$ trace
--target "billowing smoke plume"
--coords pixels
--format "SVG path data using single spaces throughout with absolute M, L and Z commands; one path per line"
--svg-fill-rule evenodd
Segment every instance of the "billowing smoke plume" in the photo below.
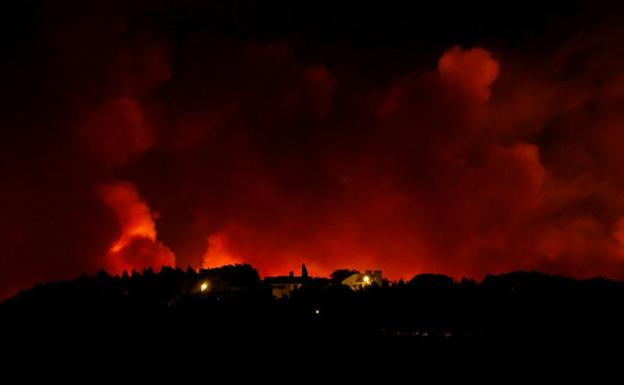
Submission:
M 597 28 L 590 14 L 583 32 L 572 31 L 562 22 L 535 35 L 519 33 L 508 41 L 477 35 L 466 39 L 463 29 L 475 23 L 460 24 L 452 38 L 419 45 L 393 35 L 384 46 L 374 39 L 359 41 L 337 26 L 335 39 L 273 30 L 247 31 L 241 25 L 264 25 L 264 18 L 253 24 L 255 8 L 234 9 L 231 30 L 220 24 L 227 13 L 191 2 L 163 3 L 70 2 L 72 11 L 44 1 L 30 19 L 36 26 L 23 47 L 9 47 L 16 64 L 2 71 L 7 135 L 0 153 L 2 228 L 3 254 L 0 258 L 0 297 L 38 281 L 69 277 L 103 268 L 112 272 L 174 265 L 204 267 L 241 262 L 253 263 L 264 274 L 281 274 L 305 262 L 312 274 L 328 274 L 336 268 L 378 268 L 394 279 L 428 271 L 476 277 L 492 272 L 533 269 L 582 277 L 596 275 L 624 278 L 624 109 L 624 32 L 620 26 Z
M 106 256 L 106 269 L 113 273 L 119 274 L 125 271 L 141 271 L 147 268 L 159 269 L 165 266 L 175 267 L 175 257 L 169 249 L 156 239 L 157 235 L 154 220 L 154 215 L 146 203 L 141 200 L 134 186 L 128 183 L 120 182 L 101 186 L 99 191 L 105 203 L 113 209 L 119 222 L 121 232 L 118 239 L 112 244 Z

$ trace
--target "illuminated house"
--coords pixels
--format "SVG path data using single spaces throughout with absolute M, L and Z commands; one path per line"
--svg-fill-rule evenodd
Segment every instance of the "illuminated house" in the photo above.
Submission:
M 290 296 L 292 292 L 307 283 L 311 282 L 312 279 L 309 276 L 305 264 L 302 264 L 301 276 L 295 276 L 292 270 L 288 276 L 267 277 L 264 281 L 271 287 L 273 296 L 277 298 L 281 298 Z
M 348 286 L 353 290 L 359 290 L 373 285 L 382 286 L 382 273 L 379 269 L 375 271 L 367 271 L 364 273 L 355 273 L 351 275 L 345 279 L 341 282 L 344 285 Z

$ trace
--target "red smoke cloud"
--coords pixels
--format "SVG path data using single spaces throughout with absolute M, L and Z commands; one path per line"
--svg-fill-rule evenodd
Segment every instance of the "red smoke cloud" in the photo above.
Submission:
M 69 277 L 103 268 L 115 272 L 161 266 L 208 267 L 225 263 L 248 262 L 265 274 L 283 274 L 305 262 L 312 274 L 330 274 L 335 268 L 381 269 L 391 278 L 408 278 L 420 272 L 438 272 L 460 277 L 522 269 L 536 269 L 581 277 L 596 275 L 624 278 L 624 178 L 623 159 L 624 37 L 620 27 L 588 30 L 534 54 L 517 48 L 447 47 L 433 60 L 414 51 L 412 61 L 394 63 L 373 51 L 365 55 L 335 48 L 304 47 L 299 41 L 270 41 L 220 37 L 191 29 L 176 35 L 152 22 L 138 23 L 114 4 L 81 5 L 79 16 L 54 13 L 33 39 L 42 43 L 14 82 L 10 101 L 17 107 L 5 125 L 13 128 L 0 154 L 2 178 L 7 182 L 0 204 L 6 218 L 1 234 L 6 253 L 0 259 L 1 296 L 38 281 Z
M 499 72 L 499 63 L 495 60 L 491 58 L 491 54 L 487 51 L 478 47 L 465 51 L 460 46 L 455 46 L 445 52 L 438 62 L 438 71 L 441 79 L 452 87 L 459 89 L 463 89 L 466 93 L 470 94 L 476 99 L 484 102 L 488 100 L 490 96 L 490 87 L 497 77 Z
M 409 74 L 389 86 L 381 98 L 367 107 L 377 111 L 376 118 L 365 122 L 363 126 L 344 129 L 348 141 L 336 126 L 341 124 L 352 125 L 353 116 L 338 117 L 334 126 L 315 128 L 314 138 L 322 141 L 310 154 L 292 154 L 289 148 L 272 147 L 268 155 L 254 142 L 250 148 L 233 150 L 251 138 L 226 146 L 243 157 L 240 161 L 256 160 L 258 164 L 245 165 L 247 173 L 230 163 L 228 171 L 240 178 L 229 182 L 232 195 L 223 201 L 233 206 L 223 215 L 227 225 L 220 227 L 218 218 L 212 228 L 202 223 L 218 239 L 228 239 L 217 247 L 220 258 L 250 262 L 268 274 L 293 268 L 300 262 L 307 262 L 318 273 L 327 274 L 339 266 L 380 267 L 392 277 L 407 277 L 423 271 L 437 271 L 459 276 L 481 276 L 486 273 L 519 269 L 537 269 L 580 276 L 602 274 L 619 276 L 622 267 L 617 238 L 607 224 L 563 208 L 565 215 L 553 211 L 557 203 L 563 204 L 561 192 L 576 193 L 567 181 L 559 179 L 544 163 L 539 141 L 547 120 L 567 111 L 551 110 L 546 117 L 542 107 L 535 109 L 516 93 L 498 99 L 493 88 L 502 66 L 485 49 L 452 47 L 440 58 L 437 71 Z M 529 87 L 541 97 L 554 98 L 552 86 L 533 80 L 527 85 L 520 84 L 518 93 Z M 298 115 L 292 109 L 278 108 L 275 114 L 294 126 L 290 130 L 305 130 L 283 113 Z M 538 131 L 525 131 L 524 119 L 540 119 Z M 503 111 L 515 111 L 519 116 L 511 123 Z M 237 122 L 222 129 L 245 130 Z M 296 138 L 285 140 L 287 145 L 298 146 Z M 238 106 L 239 111 L 255 107 Z M 261 113 L 271 114 L 270 106 Z M 574 195 L 571 205 L 578 204 Z M 270 136 L 279 142 L 279 135 Z
M 203 261 L 201 267 L 207 269 L 227 265 L 245 263 L 245 258 L 234 254 L 231 250 L 231 247 L 229 243 L 229 239 L 223 233 L 215 233 L 208 238 L 206 252 L 203 257 Z
M 112 244 L 106 257 L 106 269 L 118 275 L 124 271 L 141 271 L 149 267 L 159 270 L 165 266 L 175 267 L 175 256 L 169 249 L 156 239 L 157 235 L 154 220 L 154 216 L 147 204 L 141 200 L 135 188 L 132 184 L 120 182 L 101 186 L 99 190 L 103 200 L 109 207 L 113 209 L 118 220 L 121 232 L 119 238 Z
M 115 100 L 109 101 L 90 114 L 88 119 L 80 129 L 80 134 L 87 150 L 101 162 L 105 164 L 114 166 L 125 165 L 131 160 L 147 151 L 154 143 L 155 139 L 150 127 L 146 123 L 141 105 L 137 101 L 124 97 Z

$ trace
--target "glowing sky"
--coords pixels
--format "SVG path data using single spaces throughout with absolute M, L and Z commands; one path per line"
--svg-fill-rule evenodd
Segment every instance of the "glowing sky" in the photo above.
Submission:
M 532 269 L 575 276 L 605 275 L 624 279 L 624 31 L 610 10 L 580 1 L 546 7 L 524 2 L 525 9 L 512 16 L 498 8 L 450 9 L 443 4 L 419 7 L 390 2 L 377 8 L 364 4 L 355 8 L 305 1 L 264 7 L 255 2 L 181 2 L 38 1 L 8 9 L 3 41 L 9 61 L 2 65 L 3 140 L 1 146 L 0 234 L 4 247 L 0 259 L 0 297 L 38 281 L 67 278 L 104 268 L 112 272 L 161 266 L 206 267 L 239 262 L 251 263 L 264 275 L 285 273 L 305 262 L 313 275 L 325 275 L 338 268 L 381 269 L 391 278 L 407 278 L 424 271 L 478 277 L 491 272 Z

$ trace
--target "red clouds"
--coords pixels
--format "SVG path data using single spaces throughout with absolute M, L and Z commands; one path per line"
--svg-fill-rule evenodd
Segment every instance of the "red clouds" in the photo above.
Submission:
M 147 151 L 155 142 L 155 136 L 145 119 L 142 106 L 136 101 L 126 97 L 123 97 L 106 102 L 90 114 L 80 129 L 80 136 L 89 152 L 100 162 L 109 166 L 119 166 L 124 165 Z
M 16 83 L 40 87 L 19 100 L 28 105 L 20 120 L 9 122 L 14 131 L 2 155 L 2 176 L 7 183 L 0 201 L 7 219 L 1 229 L 7 257 L 0 257 L 4 293 L 37 281 L 71 276 L 105 267 L 112 272 L 161 266 L 197 267 L 236 262 L 250 262 L 264 274 L 282 274 L 306 262 L 312 274 L 328 274 L 336 268 L 381 269 L 392 278 L 406 278 L 425 271 L 479 277 L 491 272 L 530 269 L 580 276 L 602 274 L 623 279 L 624 160 L 622 34 L 615 31 L 590 31 L 532 56 L 513 48 L 449 47 L 434 58 L 406 48 L 406 63 L 389 63 L 372 47 L 368 57 L 334 47 L 308 46 L 297 40 L 220 37 L 190 29 L 179 35 L 148 21 L 139 25 L 112 4 L 102 12 L 85 5 L 85 15 L 54 24 L 54 34 L 38 37 L 45 47 L 28 70 Z
M 490 96 L 490 87 L 497 77 L 499 72 L 499 63 L 491 57 L 491 53 L 481 48 L 476 47 L 468 50 L 463 50 L 460 46 L 456 46 L 447 50 L 440 59 L 438 63 L 438 71 L 443 81 L 448 83 L 452 87 L 457 87 L 474 96 L 478 101 L 487 101 Z
M 451 47 L 440 57 L 437 70 L 401 76 L 359 110 L 342 110 L 338 107 L 367 100 L 343 93 L 340 100 L 334 95 L 341 82 L 321 64 L 306 65 L 298 61 L 290 47 L 284 44 L 252 45 L 211 60 L 210 67 L 220 69 L 213 74 L 183 73 L 174 86 L 171 135 L 161 144 L 160 157 L 173 165 L 162 174 L 148 166 L 141 177 L 153 185 L 146 192 L 164 210 L 163 238 L 176 250 L 180 265 L 213 266 L 224 263 L 249 262 L 266 274 L 280 274 L 304 262 L 318 274 L 326 274 L 341 266 L 382 268 L 393 279 L 431 270 L 458 276 L 531 268 L 577 275 L 614 272 L 619 270 L 617 232 L 604 222 L 574 211 L 579 197 L 567 179 L 544 163 L 543 150 L 550 161 L 555 154 L 539 140 L 553 114 L 568 114 L 568 110 L 536 108 L 526 90 L 546 103 L 557 103 L 558 83 L 539 81 L 515 84 L 512 77 L 525 74 L 508 72 L 499 96 L 493 91 L 502 65 L 482 48 Z M 174 256 L 155 239 L 154 225 L 147 207 L 134 195 L 131 207 L 144 210 L 144 225 L 131 225 L 119 216 L 124 235 L 141 237 L 142 244 L 130 243 L 120 258 L 126 266 L 169 265 Z M 149 141 L 132 140 L 142 126 L 127 118 L 126 137 L 114 141 L 118 147 L 106 153 L 119 154 L 141 153 Z M 605 145 L 601 137 L 613 123 L 591 136 Z M 514 121 L 503 115 L 504 111 L 513 111 Z M 179 148 L 180 138 L 193 141 Z M 566 205 L 561 213 L 553 209 L 559 205 Z M 598 258 L 600 263 L 578 264 Z M 377 111 L 376 115 L 367 115 L 366 108 Z M 169 153 L 167 139 L 175 140 Z M 525 120 L 535 127 L 526 131 Z M 158 190 L 175 191 L 171 196 Z M 144 229 L 150 234 L 132 233 Z
M 124 271 L 140 271 L 149 267 L 159 269 L 164 266 L 175 266 L 175 256 L 169 249 L 156 239 L 156 232 L 153 214 L 145 202 L 141 200 L 134 186 L 128 183 L 120 182 L 101 186 L 99 192 L 104 202 L 114 211 L 119 223 L 120 231 L 119 238 L 112 244 L 106 257 L 106 267 L 110 272 L 119 274 Z

